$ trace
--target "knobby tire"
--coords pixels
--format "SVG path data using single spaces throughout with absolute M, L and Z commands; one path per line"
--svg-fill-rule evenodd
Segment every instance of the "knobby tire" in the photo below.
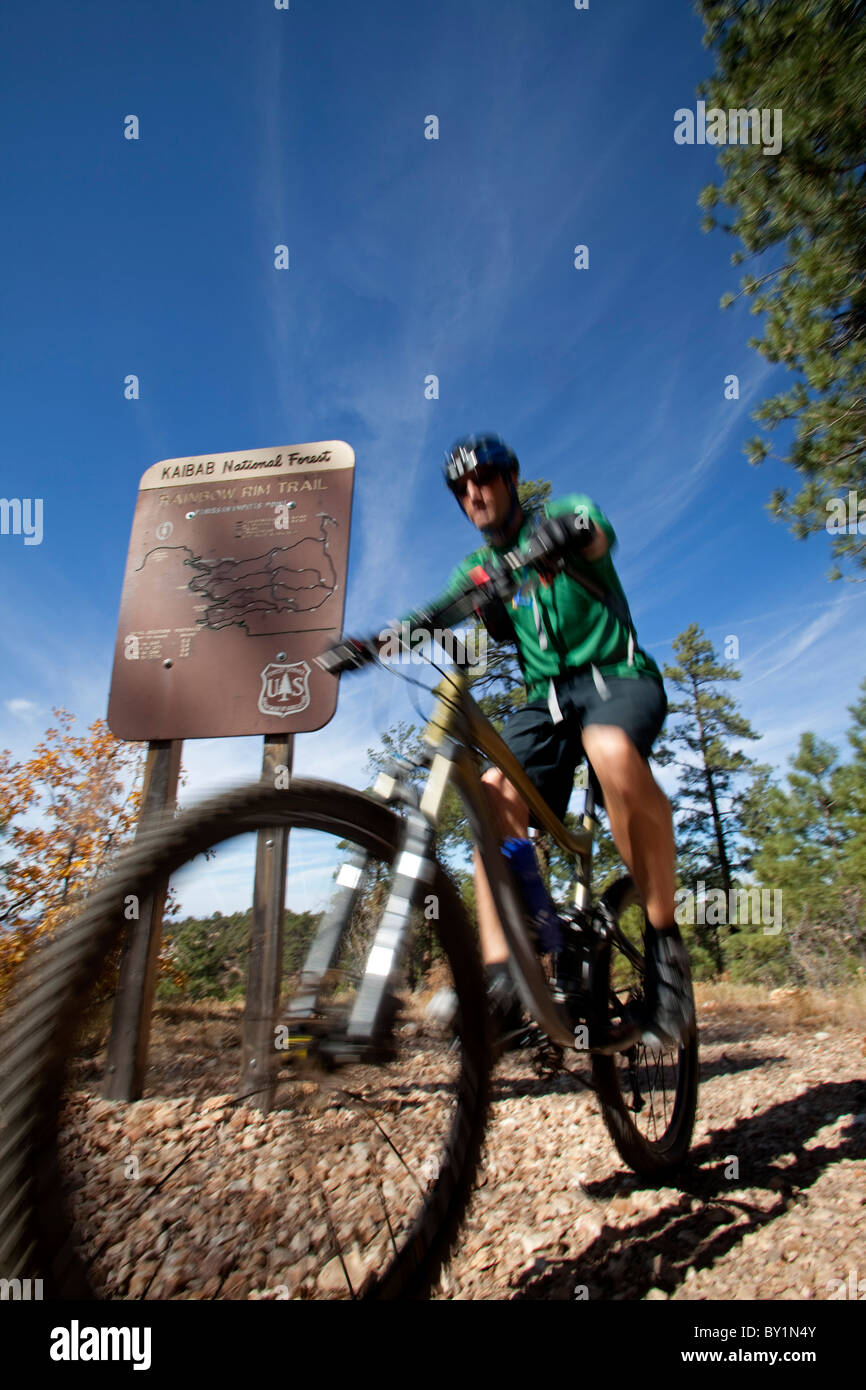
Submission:
M 668 1061 L 665 1072 L 671 1079 L 671 1102 L 669 1115 L 666 1105 L 659 1123 L 647 1124 L 648 1133 L 644 1133 L 636 1122 L 633 1104 L 628 1092 L 626 1061 L 623 1054 L 593 1054 L 592 1072 L 605 1123 L 620 1156 L 633 1171 L 648 1178 L 662 1178 L 680 1168 L 687 1158 L 696 1114 L 699 1067 L 698 1037 L 696 1032 L 688 1044 L 678 1050 L 676 1062 Z M 596 999 L 598 1008 L 608 1007 L 617 963 L 626 960 L 615 941 L 608 941 L 597 959 Z M 602 897 L 601 902 L 618 922 L 629 907 L 641 905 L 632 879 L 624 877 L 611 886 Z M 650 1082 L 665 1068 L 664 1056 L 672 1057 L 672 1049 L 651 1049 L 642 1043 L 637 1045 L 636 1068 Z
M 58 1149 L 58 1124 L 69 1045 L 108 952 L 117 947 L 127 926 L 123 903 L 132 892 L 142 901 L 174 872 L 202 852 L 241 833 L 281 827 L 318 830 L 352 841 L 391 866 L 398 852 L 403 822 L 399 815 L 370 795 L 334 784 L 297 778 L 286 791 L 263 785 L 230 791 L 156 828 L 141 832 L 107 881 L 86 900 L 80 914 L 34 950 L 19 972 L 0 1023 L 0 1277 L 42 1277 L 47 1298 L 97 1297 L 79 1255 L 62 1188 Z M 482 972 L 475 939 L 456 888 L 438 863 L 433 879 L 423 890 L 438 896 L 437 934 L 451 968 L 463 1020 L 455 1106 L 437 1180 L 425 1195 L 400 1249 L 383 1273 L 365 1285 L 359 1296 L 372 1299 L 423 1298 L 437 1278 L 456 1241 L 479 1164 L 489 1102 L 490 1047 Z

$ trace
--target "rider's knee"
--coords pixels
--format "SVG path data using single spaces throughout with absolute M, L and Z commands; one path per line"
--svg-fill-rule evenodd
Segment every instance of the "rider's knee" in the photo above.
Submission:
M 513 785 L 499 768 L 490 768 L 482 776 L 482 782 L 487 790 L 488 795 L 507 804 L 516 805 L 521 799 Z
M 634 787 L 634 778 L 637 762 L 644 764 L 645 760 L 633 741 L 624 730 L 611 726 L 598 729 L 593 738 L 591 756 L 592 766 L 601 783 L 622 794 L 628 794 L 629 789 Z
M 498 798 L 507 799 L 510 784 L 502 771 L 498 768 L 490 768 L 483 774 L 481 779 L 487 790 L 488 794 Z
M 503 823 L 511 825 L 513 833 L 524 833 L 513 828 L 518 825 L 522 826 L 528 815 L 526 805 L 513 785 L 499 768 L 490 768 L 481 777 L 491 808 L 496 808 L 505 818 Z

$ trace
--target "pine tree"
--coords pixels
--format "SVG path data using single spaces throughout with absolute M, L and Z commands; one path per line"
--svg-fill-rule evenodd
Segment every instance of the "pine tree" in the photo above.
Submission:
M 763 890 L 782 894 L 786 924 L 803 924 L 816 918 L 819 903 L 827 901 L 827 891 L 835 886 L 838 874 L 838 851 L 844 836 L 838 798 L 838 749 L 807 731 L 801 735 L 797 753 L 788 760 L 787 787 L 779 786 L 766 767 L 755 768 L 755 775 L 740 804 L 741 828 L 745 843 L 741 862 L 749 869 L 753 881 Z
M 860 698 L 849 709 L 853 721 L 847 735 L 854 756 L 839 772 L 836 785 L 841 807 L 841 816 L 844 844 L 839 860 L 839 877 L 844 884 L 860 894 L 866 913 L 866 679 L 861 684 Z
M 788 366 L 795 378 L 790 390 L 767 400 L 754 415 L 771 431 L 789 420 L 796 425 L 793 442 L 782 459 L 800 474 L 800 491 L 791 499 L 787 488 L 775 489 L 768 506 L 773 515 L 788 522 L 795 537 L 831 530 L 831 550 L 838 563 L 866 569 L 866 526 L 850 522 L 832 532 L 839 504 L 852 490 L 863 503 L 866 444 L 866 154 L 864 143 L 863 75 L 866 70 L 866 4 L 853 0 L 697 0 L 705 25 L 704 44 L 716 51 L 716 72 L 698 89 L 709 107 L 728 112 L 758 109 L 782 114 L 782 150 L 765 155 L 763 143 L 728 143 L 718 156 L 725 182 L 703 189 L 699 202 L 708 210 L 721 202 L 735 210 L 729 223 L 707 214 L 702 228 L 721 227 L 739 239 L 743 249 L 733 253 L 732 264 L 759 257 L 758 274 L 744 276 L 741 292 L 752 298 L 752 313 L 766 315 L 763 337 L 748 340 L 768 361 Z M 758 464 L 769 454 L 769 443 L 759 435 L 745 445 L 751 463 Z
M 838 778 L 838 749 L 830 743 L 819 739 L 810 731 L 800 735 L 798 752 L 789 759 L 788 788 L 785 792 L 775 783 L 767 766 L 759 765 L 753 769 L 753 781 L 741 800 L 740 813 L 743 831 L 752 848 L 743 857 L 750 864 L 757 858 L 770 856 L 780 865 L 796 864 L 799 878 L 819 883 L 833 876 L 837 863 L 836 854 L 845 836 L 840 817 Z
M 795 818 L 795 831 L 802 847 L 801 859 L 805 870 L 814 879 L 826 884 L 837 876 L 840 850 L 847 834 L 840 820 L 838 750 L 832 743 L 818 739 L 811 731 L 801 735 L 798 752 L 792 761 L 789 777 L 791 807 Z
M 733 665 L 720 662 L 711 644 L 697 624 L 691 624 L 672 644 L 680 664 L 664 668 L 665 680 L 682 692 L 683 699 L 670 704 L 665 738 L 653 756 L 662 765 L 674 763 L 680 770 L 678 790 L 673 800 L 676 815 L 681 877 L 692 883 L 702 880 L 708 888 L 722 887 L 727 901 L 739 866 L 738 835 L 741 826 L 735 794 L 736 778 L 753 765 L 753 760 L 729 745 L 731 740 L 754 740 L 760 737 L 737 711 L 733 699 L 715 688 L 719 682 L 740 679 L 740 674 Z M 709 948 L 719 970 L 724 964 L 716 925 L 709 924 L 709 931 L 699 932 L 703 945 Z
M 866 701 L 852 708 L 856 723 L 849 737 L 856 751 L 853 763 L 839 766 L 837 748 L 809 732 L 802 734 L 797 754 L 790 759 L 786 788 L 776 784 L 765 767 L 756 768 L 754 779 L 743 800 L 743 828 L 749 846 L 745 858 L 755 880 L 766 890 L 781 894 L 783 904 L 783 932 L 776 944 L 756 939 L 766 955 L 774 952 L 776 961 L 784 964 L 787 979 L 797 984 L 830 987 L 844 983 L 866 961 L 866 882 L 857 837 L 863 826 L 858 814 L 858 795 L 863 796 L 865 766 L 857 767 L 857 750 L 864 726 Z

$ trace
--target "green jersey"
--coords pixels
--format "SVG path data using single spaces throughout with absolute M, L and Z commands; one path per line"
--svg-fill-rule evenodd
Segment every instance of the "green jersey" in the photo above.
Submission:
M 649 675 L 661 682 L 662 678 L 655 661 L 638 646 L 625 595 L 609 554 L 617 539 L 609 520 L 587 496 L 572 493 L 543 507 L 546 518 L 577 511 L 586 514 L 604 532 L 610 547 L 601 558 L 589 562 L 578 552 L 568 558 L 573 571 L 586 577 L 589 589 L 567 573 L 560 573 L 530 596 L 519 591 L 505 611 L 510 624 L 529 702 L 548 697 L 552 681 L 573 668 L 594 668 L 603 675 L 633 677 Z M 527 515 L 517 537 L 502 545 L 486 545 L 472 552 L 453 572 L 443 592 L 432 606 L 438 608 L 466 588 L 470 571 L 527 541 L 538 523 L 539 515 Z M 590 590 L 603 591 L 599 598 Z

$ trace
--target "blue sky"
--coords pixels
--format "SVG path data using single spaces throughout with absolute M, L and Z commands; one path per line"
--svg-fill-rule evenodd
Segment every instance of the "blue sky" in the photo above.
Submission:
M 0 642 L 0 746 L 26 756 L 62 704 L 85 724 L 106 711 L 123 572 L 139 477 L 157 459 L 345 438 L 357 457 L 346 629 L 365 632 L 430 596 L 475 541 L 438 475 L 442 450 L 463 432 L 496 429 L 518 452 L 524 475 L 550 477 L 554 493 L 586 491 L 608 512 L 620 538 L 615 558 L 643 644 L 663 663 L 678 632 L 697 621 L 717 645 L 738 636 L 742 679 L 731 691 L 763 738 L 749 752 L 781 766 L 806 727 L 840 743 L 866 666 L 862 590 L 825 581 L 831 558 L 823 535 L 800 544 L 764 510 L 771 489 L 795 476 L 778 462 L 750 469 L 741 444 L 758 430 L 749 412 L 790 379 L 745 345 L 759 327 L 744 300 L 722 313 L 719 296 L 738 285 L 728 236 L 699 231 L 698 191 L 715 176 L 714 149 L 674 143 L 674 110 L 694 105 L 696 84 L 711 70 L 699 20 L 686 5 L 525 0 L 442 0 L 433 7 L 388 0 L 293 0 L 288 11 L 257 3 L 149 0 L 147 6 L 51 3 L 5 11 L 2 21 L 2 313 L 3 497 L 43 498 L 43 543 L 0 535 L 0 579 L 6 599 Z M 345 680 L 333 723 L 297 740 L 296 770 L 365 785 L 365 751 L 389 723 L 418 718 L 403 683 L 378 670 Z M 187 742 L 187 800 L 258 774 L 259 739 Z M 274 269 L 275 245 L 289 246 L 290 269 Z M 740 399 L 723 398 L 727 374 L 739 376 Z M 575 245 L 589 246 L 589 269 L 574 269 Z M 124 399 L 127 374 L 140 378 L 140 399 Z M 124 139 L 126 115 L 139 117 L 140 139 Z M 438 116 L 439 140 L 425 140 L 425 117 Z M 439 399 L 425 398 L 425 378 L 438 377 Z

